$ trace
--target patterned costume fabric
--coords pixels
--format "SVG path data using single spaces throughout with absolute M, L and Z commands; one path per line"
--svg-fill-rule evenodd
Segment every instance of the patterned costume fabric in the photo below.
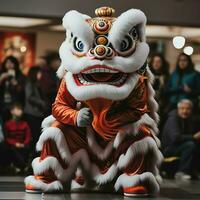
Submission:
M 116 18 L 113 17 L 114 9 L 107 7 L 101 7 L 94 12 L 98 16 L 93 18 L 75 11 L 70 11 L 63 17 L 63 25 L 66 30 L 66 38 L 60 48 L 61 65 L 56 74 L 62 79 L 58 93 L 52 108 L 52 116 L 47 117 L 42 124 L 43 131 L 37 144 L 37 150 L 41 152 L 41 156 L 33 160 L 32 164 L 34 175 L 26 177 L 25 182 L 27 192 L 53 192 L 64 191 L 68 192 L 81 190 L 85 191 L 100 190 L 109 184 L 114 191 L 123 191 L 127 196 L 155 194 L 159 193 L 159 174 L 158 167 L 163 157 L 159 149 L 159 141 L 156 136 L 158 132 L 157 126 L 158 118 L 156 111 L 158 106 L 154 98 L 154 92 L 152 88 L 153 77 L 146 63 L 149 50 L 145 37 L 145 31 L 146 17 L 142 11 L 135 9 L 131 9 Z M 84 127 L 78 127 L 77 118 L 82 108 L 88 108 L 92 116 L 92 123 Z

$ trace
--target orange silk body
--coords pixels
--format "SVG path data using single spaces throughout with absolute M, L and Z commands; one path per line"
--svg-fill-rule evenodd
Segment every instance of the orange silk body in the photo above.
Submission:
M 138 82 L 136 86 L 129 96 L 125 100 L 119 101 L 114 101 L 106 99 L 98 98 L 85 101 L 81 102 L 82 107 L 89 107 L 93 115 L 93 119 L 92 126 L 96 133 L 98 133 L 104 140 L 109 141 L 113 139 L 116 135 L 122 126 L 138 121 L 144 113 L 148 112 L 148 108 L 147 104 L 148 96 L 146 81 L 141 77 Z M 76 108 L 77 101 L 73 98 L 67 89 L 67 86 L 64 80 L 61 83 L 52 111 L 54 117 L 60 122 L 64 124 L 72 125 L 76 125 L 76 120 L 78 112 Z

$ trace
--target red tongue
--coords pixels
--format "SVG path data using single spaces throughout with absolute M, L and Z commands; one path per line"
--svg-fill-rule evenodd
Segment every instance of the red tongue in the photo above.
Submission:
M 94 80 L 100 82 L 104 82 L 108 81 L 112 78 L 113 74 L 111 73 L 92 73 L 94 74 L 90 74 Z

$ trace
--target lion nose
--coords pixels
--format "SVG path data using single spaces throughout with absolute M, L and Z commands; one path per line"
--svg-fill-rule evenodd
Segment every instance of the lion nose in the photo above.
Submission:
M 94 56 L 99 59 L 102 59 L 106 57 L 107 53 L 107 47 L 103 45 L 97 45 L 94 49 Z
M 100 60 L 105 59 L 109 59 L 113 57 L 114 53 L 113 49 L 109 47 L 102 45 L 97 45 L 94 49 L 90 49 L 90 56 L 91 56 L 97 59 L 102 59 Z

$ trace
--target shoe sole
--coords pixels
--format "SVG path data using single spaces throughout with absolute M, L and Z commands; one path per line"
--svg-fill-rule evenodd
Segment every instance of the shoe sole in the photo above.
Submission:
M 124 193 L 124 196 L 131 197 L 146 197 L 150 195 L 148 194 L 140 194 L 128 193 Z
M 25 192 L 28 193 L 32 194 L 30 193 L 35 194 L 43 194 L 41 193 L 50 194 L 58 194 L 69 193 L 69 190 L 55 191 L 44 191 L 46 192 L 39 190 L 32 190 L 26 189 Z
M 26 193 L 39 194 L 44 193 L 42 191 L 38 190 L 30 190 L 26 189 L 26 191 L 25 189 Z

